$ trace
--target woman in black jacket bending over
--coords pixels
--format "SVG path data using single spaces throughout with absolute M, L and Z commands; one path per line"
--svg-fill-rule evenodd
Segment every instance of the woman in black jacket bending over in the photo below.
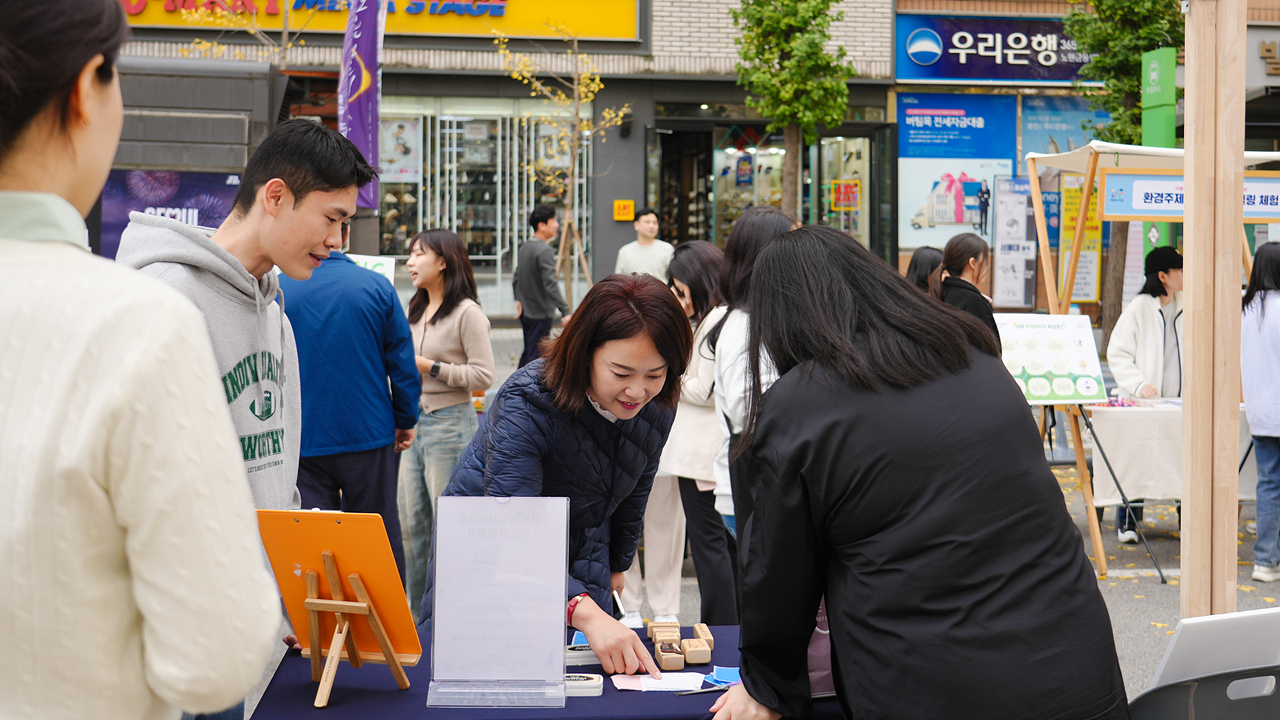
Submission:
M 962 233 L 951 238 L 945 247 L 941 264 L 932 273 L 929 283 L 930 293 L 935 297 L 976 317 L 994 333 L 998 348 L 1000 344 L 999 332 L 995 323 L 991 300 L 981 293 L 977 286 L 984 281 L 989 271 L 990 249 L 986 242 L 974 233 Z
M 738 519 L 741 574 L 741 686 L 732 687 L 713 707 L 717 719 L 800 717 L 809 711 L 807 652 L 820 599 L 825 595 L 837 692 L 846 718 L 1104 720 L 1130 717 L 1107 609 L 1022 394 L 1001 362 L 991 333 L 969 315 L 935 304 L 854 240 L 830 227 L 808 226 L 777 237 L 757 259 L 749 296 L 751 364 L 770 357 L 780 375 L 763 398 L 754 392 L 744 437 L 745 491 L 755 496 L 752 514 Z

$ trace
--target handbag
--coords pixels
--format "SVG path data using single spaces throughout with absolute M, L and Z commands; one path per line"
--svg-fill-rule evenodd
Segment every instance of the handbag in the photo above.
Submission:
M 832 667 L 830 633 L 825 604 L 825 598 L 822 599 L 817 612 L 815 629 L 808 644 L 808 669 L 810 685 L 810 693 L 812 698 L 830 697 L 835 695 L 835 687 Z

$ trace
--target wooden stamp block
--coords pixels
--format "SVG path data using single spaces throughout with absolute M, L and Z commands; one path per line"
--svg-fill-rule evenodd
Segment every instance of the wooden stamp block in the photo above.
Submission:
M 656 646 L 655 651 L 656 658 L 659 668 L 664 671 L 676 671 L 683 670 L 685 663 L 684 657 L 680 652 L 679 646 L 672 643 L 661 643 Z
M 704 641 L 697 639 L 686 639 L 682 641 L 681 648 L 686 662 L 691 665 L 698 664 L 706 664 L 711 662 L 711 650 Z
M 663 628 L 672 628 L 679 634 L 680 626 L 678 622 L 650 622 L 647 627 L 647 633 L 650 640 L 654 639 L 656 631 Z
M 714 650 L 714 637 L 706 624 L 702 623 L 698 623 L 693 626 L 694 637 L 705 642 L 709 649 Z
M 665 642 L 669 642 L 678 646 L 681 641 L 680 631 L 663 628 L 656 632 L 653 637 L 653 641 L 655 645 Z

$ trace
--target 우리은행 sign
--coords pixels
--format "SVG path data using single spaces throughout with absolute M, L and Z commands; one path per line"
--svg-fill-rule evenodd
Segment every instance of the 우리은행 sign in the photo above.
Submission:
M 1182 171 L 1146 169 L 1100 168 L 1099 196 L 1101 200 L 1101 220 L 1116 221 L 1183 222 L 1185 207 L 1185 183 Z M 1280 172 L 1268 171 L 1246 171 L 1242 199 L 1243 217 L 1246 224 L 1280 223 Z

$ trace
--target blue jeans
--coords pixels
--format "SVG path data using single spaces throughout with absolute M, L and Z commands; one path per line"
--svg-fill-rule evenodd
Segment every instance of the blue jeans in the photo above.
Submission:
M 213 713 L 195 715 L 187 713 L 183 713 L 182 720 L 244 720 L 245 705 L 243 701 L 234 707 L 221 711 Z
M 468 402 L 420 414 L 413 446 L 402 454 L 398 487 L 398 501 L 405 559 L 406 594 L 414 611 L 426 591 L 435 501 L 446 487 L 463 451 L 477 431 L 478 425 L 475 408 Z
M 1258 478 L 1256 508 L 1257 539 L 1254 548 L 1256 564 L 1273 568 L 1280 565 L 1280 437 L 1253 436 Z

